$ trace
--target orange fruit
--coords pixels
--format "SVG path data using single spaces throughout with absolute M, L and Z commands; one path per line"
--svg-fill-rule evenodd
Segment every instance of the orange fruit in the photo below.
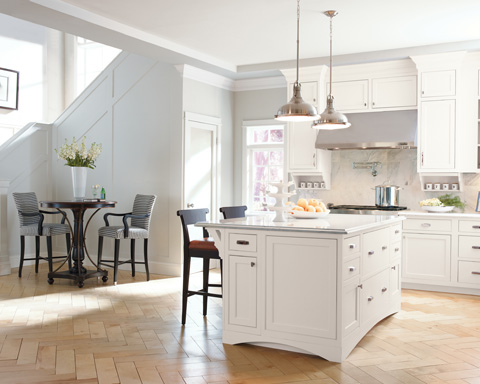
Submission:
M 310 212 L 314 212 L 316 211 L 314 206 L 309 205 L 308 204 L 305 210 L 305 211 Z
M 297 201 L 297 205 L 303 208 L 306 208 L 308 204 L 307 205 L 307 200 L 303 198 L 301 198 Z
M 299 211 L 304 211 L 304 208 L 300 206 L 296 206 L 292 208 L 292 210 Z
M 324 208 L 323 210 L 322 206 L 316 206 L 315 209 L 316 212 L 324 212 Z
M 316 199 L 313 198 L 308 201 L 308 205 L 313 206 L 315 207 L 319 205 L 319 201 Z

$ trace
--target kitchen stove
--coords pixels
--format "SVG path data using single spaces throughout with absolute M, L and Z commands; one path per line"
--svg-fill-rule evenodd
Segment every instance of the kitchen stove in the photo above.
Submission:
M 390 206 L 386 207 L 382 206 L 377 206 L 355 205 L 330 205 L 329 203 L 328 208 L 331 214 L 354 214 L 375 215 L 373 214 L 382 215 L 398 215 L 398 211 L 406 210 L 408 207 L 394 206 Z

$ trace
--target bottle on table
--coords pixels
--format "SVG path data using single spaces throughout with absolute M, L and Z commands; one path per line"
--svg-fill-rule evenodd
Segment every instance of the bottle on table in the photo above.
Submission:
M 106 194 L 105 189 L 102 185 L 102 187 L 100 195 L 100 199 L 104 199 L 102 200 L 106 199 Z

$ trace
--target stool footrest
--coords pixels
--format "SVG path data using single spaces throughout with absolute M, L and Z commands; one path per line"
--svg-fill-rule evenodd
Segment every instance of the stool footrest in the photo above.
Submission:
M 204 290 L 199 290 L 201 291 L 189 291 L 187 292 L 187 296 L 197 295 L 208 296 L 213 297 L 222 298 L 222 294 L 218 294 L 202 291 Z

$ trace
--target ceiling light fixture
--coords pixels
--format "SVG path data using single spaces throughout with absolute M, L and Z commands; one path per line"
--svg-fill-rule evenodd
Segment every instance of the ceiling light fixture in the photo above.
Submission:
M 301 85 L 299 82 L 299 30 L 300 8 L 300 0 L 297 0 L 297 50 L 296 73 L 296 80 L 293 86 L 293 95 L 290 101 L 279 109 L 275 117 L 276 120 L 295 122 L 308 121 L 312 121 L 319 118 L 316 108 L 310 104 L 304 101 L 301 95 Z
M 331 10 L 323 13 L 330 18 L 330 75 L 329 94 L 327 97 L 327 104 L 326 108 L 322 114 L 320 115 L 320 119 L 313 122 L 312 128 L 326 130 L 330 130 L 347 128 L 351 126 L 351 125 L 348 121 L 347 117 L 343 114 L 335 110 L 334 105 L 334 99 L 332 95 L 332 74 L 333 70 L 332 61 L 332 21 L 333 17 L 337 15 L 337 11 Z

